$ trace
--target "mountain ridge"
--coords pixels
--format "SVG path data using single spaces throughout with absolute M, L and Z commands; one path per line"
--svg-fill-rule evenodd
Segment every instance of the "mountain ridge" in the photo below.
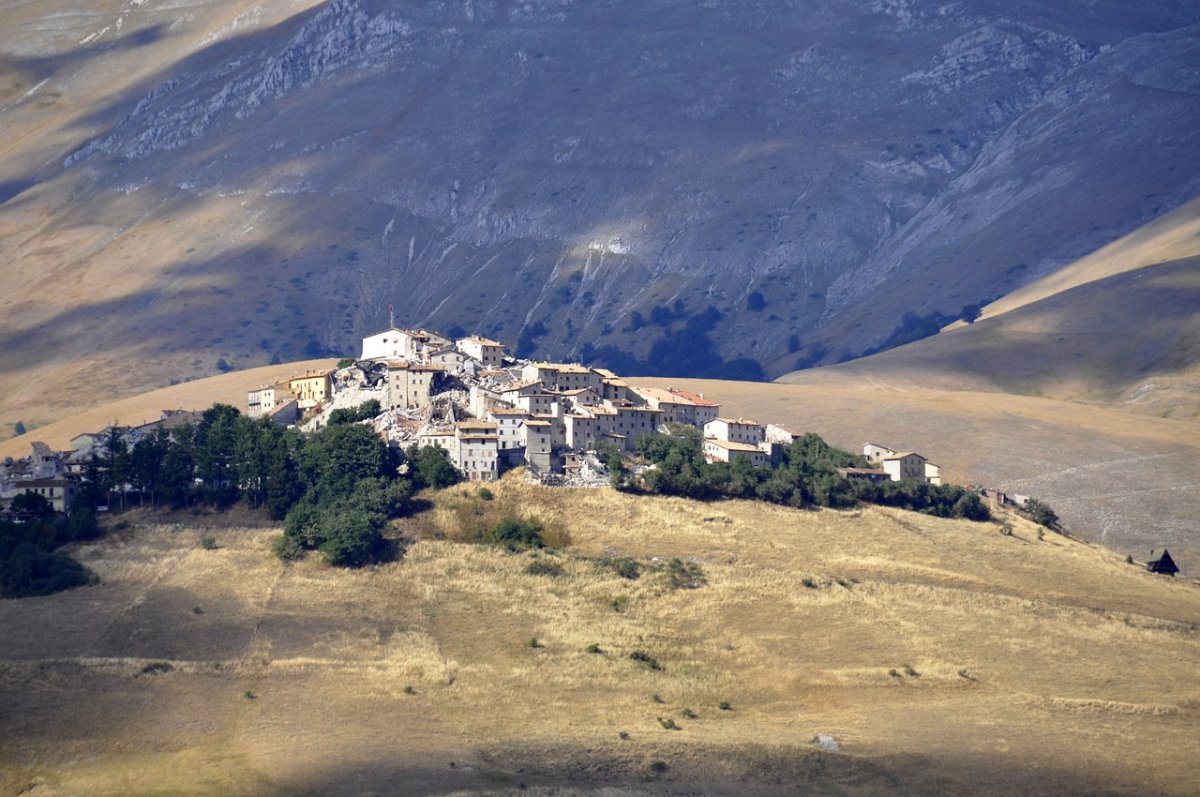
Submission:
M 0 253 L 18 275 L 0 312 L 6 335 L 0 357 L 0 417 L 44 422 L 69 409 L 55 395 L 84 373 L 114 395 L 214 372 L 218 359 L 242 367 L 348 350 L 383 322 L 389 304 L 414 323 L 535 344 L 546 357 L 578 356 L 587 342 L 641 358 L 679 327 L 636 327 L 633 316 L 682 303 L 681 321 L 715 307 L 722 318 L 707 334 L 718 357 L 752 359 L 777 376 L 801 361 L 823 365 L 878 345 L 907 312 L 954 311 L 1019 287 L 1200 193 L 1200 149 L 1193 146 L 1200 104 L 1178 65 L 1190 58 L 1200 13 L 1187 3 L 1162 2 L 1132 10 L 1116 3 L 1048 8 L 1041 4 L 821 3 L 802 10 L 771 0 L 729 7 L 660 2 L 633 9 L 614 3 L 438 4 L 272 2 L 95 3 L 80 11 L 65 4 L 5 9 L 0 22 L 16 34 L 1 50 L 0 116 L 15 134 L 0 150 Z M 39 382 L 55 397 L 43 404 L 21 388 Z M 103 352 L 76 343 L 104 338 Z

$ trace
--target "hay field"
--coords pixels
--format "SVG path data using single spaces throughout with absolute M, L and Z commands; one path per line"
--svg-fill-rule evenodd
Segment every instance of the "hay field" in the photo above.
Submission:
M 401 527 L 411 541 L 401 561 L 357 572 L 336 571 L 309 560 L 286 568 L 269 556 L 270 527 L 215 525 L 211 518 L 143 517 L 128 529 L 76 551 L 104 583 L 53 597 L 0 603 L 0 794 L 174 794 L 606 794 L 1194 794 L 1199 789 L 1200 587 L 1151 575 L 1105 549 L 1037 531 L 1019 519 L 1010 538 L 995 525 L 948 521 L 884 509 L 809 512 L 744 502 L 706 504 L 528 485 L 515 473 L 494 487 L 495 500 L 486 502 L 464 485 L 433 496 L 434 507 Z M 572 542 L 560 553 L 516 554 L 451 541 L 465 512 L 535 515 Z M 665 568 L 672 556 L 698 565 L 708 583 L 697 589 L 672 589 Z M 610 564 L 615 556 L 636 557 L 644 569 L 639 579 L 624 579 Z M 559 576 L 529 574 L 533 562 L 558 564 Z M 812 741 L 820 733 L 836 739 L 839 752 L 821 751 Z M 657 671 L 628 657 L 637 650 L 660 662 Z M 218 539 L 216 551 L 200 547 L 204 534 Z

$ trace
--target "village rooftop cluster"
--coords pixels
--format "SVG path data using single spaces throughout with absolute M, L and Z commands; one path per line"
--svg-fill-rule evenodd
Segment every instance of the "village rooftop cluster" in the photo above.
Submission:
M 537 479 L 575 483 L 604 483 L 603 466 L 596 454 L 598 448 L 634 453 L 638 437 L 680 424 L 703 430 L 703 453 L 710 463 L 744 457 L 755 467 L 776 464 L 795 434 L 782 426 L 722 415 L 719 403 L 703 395 L 679 389 L 631 384 L 610 370 L 577 364 L 530 361 L 509 356 L 502 343 L 473 335 L 453 340 L 428 330 L 393 327 L 363 339 L 361 356 L 352 366 L 304 374 L 248 393 L 248 414 L 310 429 L 321 426 L 335 409 L 350 409 L 374 398 L 382 411 L 371 423 L 391 444 L 441 447 L 468 481 L 490 481 L 512 467 L 525 466 Z M 894 450 L 871 443 L 863 451 L 876 468 L 841 468 L 845 478 L 877 480 L 916 479 L 941 484 L 940 469 L 919 454 Z

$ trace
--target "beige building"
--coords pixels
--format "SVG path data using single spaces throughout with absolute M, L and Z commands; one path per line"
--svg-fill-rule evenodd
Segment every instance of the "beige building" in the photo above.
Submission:
M 456 454 L 452 452 L 452 459 L 468 481 L 491 481 L 497 479 L 499 474 L 498 457 L 498 425 L 493 422 L 472 420 L 461 422 L 455 426 L 455 430 L 458 447 Z
M 707 460 L 711 462 L 731 462 L 738 457 L 743 457 L 749 460 L 750 464 L 756 467 L 763 467 L 770 464 L 770 458 L 769 454 L 754 444 L 712 438 L 706 438 L 703 443 L 703 451 Z
M 603 378 L 600 374 L 585 366 L 577 364 L 536 362 L 523 366 L 522 377 L 527 380 L 540 382 L 545 388 L 560 391 L 575 390 L 585 388 L 594 388 L 598 394 L 603 394 Z
M 913 452 L 898 452 L 884 445 L 869 442 L 863 445 L 863 456 L 869 461 L 885 471 L 892 481 L 911 480 L 919 480 L 938 485 L 942 484 L 939 466 L 928 461 L 925 457 Z
M 282 404 L 296 399 L 289 386 L 285 383 L 278 383 L 273 385 L 265 386 L 257 390 L 248 392 L 247 406 L 249 418 L 254 419 L 272 414 L 275 409 Z
M 77 488 L 73 481 L 63 478 L 53 478 L 49 479 L 25 479 L 12 481 L 7 483 L 8 489 L 4 491 L 5 505 L 10 506 L 13 498 L 24 493 L 31 493 L 39 495 L 46 499 L 56 513 L 66 513 L 70 511 L 74 504 Z
M 802 435 L 777 424 L 767 424 L 765 428 L 765 441 L 783 446 L 790 445 L 793 441 Z
M 488 419 L 497 425 L 498 447 L 502 450 L 508 450 L 522 447 L 524 443 L 524 433 L 522 429 L 524 422 L 534 417 L 529 411 L 519 408 L 496 407 L 489 410 L 487 414 Z
M 912 452 L 896 452 L 882 458 L 882 469 L 887 472 L 892 481 L 914 480 L 925 481 L 925 471 L 926 459 L 920 455 Z
M 701 396 L 672 388 L 665 389 L 642 386 L 631 386 L 631 390 L 648 406 L 661 412 L 659 423 L 663 424 L 676 423 L 703 428 L 705 424 L 717 417 L 719 407 L 717 403 L 706 400 Z
M 536 472 L 547 472 L 551 470 L 553 451 L 553 438 L 554 434 L 551 423 L 544 419 L 530 419 L 523 423 L 522 428 L 524 435 L 524 444 L 526 463 Z
M 287 388 L 296 397 L 298 405 L 302 410 L 311 408 L 326 401 L 331 393 L 331 377 L 333 369 L 320 371 L 308 372 L 303 375 L 291 378 L 287 382 Z
M 445 369 L 440 365 L 415 363 L 407 361 L 389 361 L 387 379 L 387 400 L 386 409 L 424 408 L 430 406 L 436 379 L 444 373 Z
M 456 348 L 464 354 L 479 362 L 486 368 L 497 368 L 502 365 L 504 349 L 503 344 L 477 335 L 473 335 L 465 338 L 458 339 L 455 343 Z
M 723 418 L 715 418 L 704 425 L 704 437 L 722 441 L 746 443 L 756 446 L 765 440 L 765 430 L 758 422 L 752 419 L 739 418 L 735 419 Z
M 586 412 L 573 412 L 563 416 L 565 441 L 568 448 L 587 451 L 595 449 L 599 436 L 597 419 L 593 414 Z

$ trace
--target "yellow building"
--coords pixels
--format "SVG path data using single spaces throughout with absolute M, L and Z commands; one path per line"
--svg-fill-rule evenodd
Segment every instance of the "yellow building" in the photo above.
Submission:
M 333 369 L 312 372 L 307 372 L 303 375 L 294 377 L 288 380 L 287 385 L 291 393 L 295 395 L 298 405 L 301 409 L 308 409 L 322 403 L 328 399 L 331 393 L 331 377 Z

